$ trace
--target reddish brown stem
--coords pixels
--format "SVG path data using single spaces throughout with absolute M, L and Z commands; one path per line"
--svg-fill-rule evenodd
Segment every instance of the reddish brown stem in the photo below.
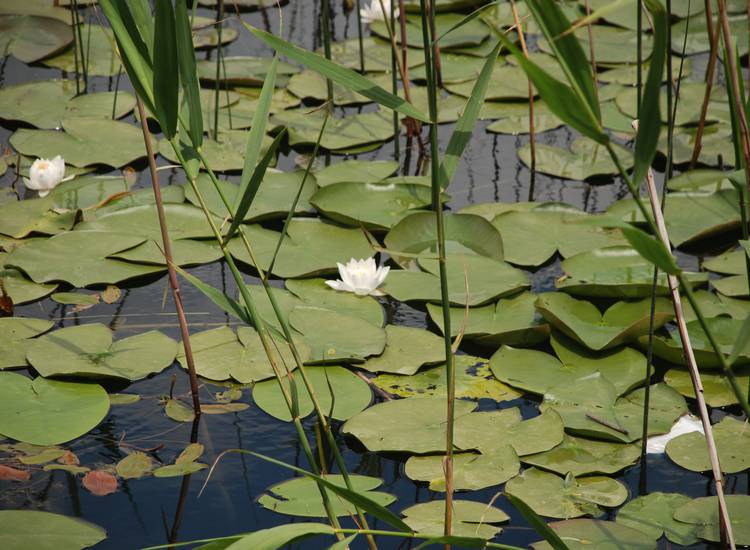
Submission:
M 712 20 L 711 0 L 705 0 L 705 9 L 707 32 L 710 42 L 710 53 L 706 71 L 705 80 L 706 86 L 699 121 L 696 132 L 695 141 L 690 163 L 691 170 L 696 163 L 700 155 L 702 143 L 702 136 L 704 131 L 709 103 L 712 89 L 718 55 L 718 41 L 720 34 L 714 28 Z

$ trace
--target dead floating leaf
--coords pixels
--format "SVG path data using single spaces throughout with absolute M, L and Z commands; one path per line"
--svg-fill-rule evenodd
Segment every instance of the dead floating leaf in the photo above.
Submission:
M 30 472 L 23 470 L 18 469 L 3 465 L 0 465 L 0 480 L 5 481 L 24 481 L 29 480 L 31 476 Z
M 121 295 L 121 291 L 117 286 L 113 285 L 107 285 L 106 289 L 99 295 L 102 301 L 108 304 L 111 304 L 115 302 L 119 299 Z
M 118 487 L 117 479 L 111 473 L 101 470 L 95 470 L 87 473 L 84 477 L 82 482 L 84 487 L 96 496 L 104 496 L 116 492 Z
M 60 464 L 67 465 L 79 465 L 80 461 L 78 457 L 72 452 L 68 450 L 59 458 L 57 460 Z

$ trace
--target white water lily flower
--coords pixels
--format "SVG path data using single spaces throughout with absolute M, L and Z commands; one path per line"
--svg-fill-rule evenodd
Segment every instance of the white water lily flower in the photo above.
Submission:
M 692 415 L 686 414 L 678 419 L 667 434 L 649 437 L 647 440 L 647 454 L 664 454 L 667 443 L 678 436 L 688 433 L 697 432 L 704 433 L 703 425 L 700 419 Z
M 367 24 L 370 24 L 376 21 L 385 21 L 386 17 L 390 18 L 391 0 L 382 0 L 382 7 L 380 1 L 381 0 L 371 0 L 369 5 L 366 5 L 360 9 L 360 15 L 363 22 Z M 394 17 L 398 17 L 399 13 L 397 6 L 394 10 Z M 384 15 L 383 7 L 386 10 Z
M 50 160 L 41 158 L 34 161 L 29 172 L 30 178 L 24 178 L 24 183 L 27 188 L 38 191 L 40 197 L 44 197 L 60 183 L 64 179 L 65 173 L 65 163 L 63 157 L 59 155 Z
M 337 262 L 338 269 L 341 279 L 334 281 L 326 281 L 326 284 L 337 291 L 342 291 L 351 292 L 361 296 L 368 295 L 383 295 L 377 289 L 384 281 L 390 269 L 389 267 L 378 267 L 373 257 L 366 259 L 356 260 L 353 258 L 345 265 Z

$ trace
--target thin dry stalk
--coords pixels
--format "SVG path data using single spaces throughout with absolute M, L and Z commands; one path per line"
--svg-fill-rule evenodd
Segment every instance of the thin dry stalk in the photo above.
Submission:
M 532 177 L 535 172 L 536 166 L 536 145 L 534 103 L 534 95 L 533 86 L 531 80 L 527 77 L 529 101 L 529 127 L 530 137 L 531 171 Z M 522 28 L 521 22 L 519 18 L 514 0 L 511 0 L 510 4 L 515 26 L 524 55 L 528 58 L 529 54 Z
M 594 92 L 598 101 L 598 77 L 596 60 L 595 56 L 594 41 L 592 26 L 589 21 L 587 24 L 587 30 L 589 45 L 589 53 L 592 70 L 592 74 L 594 81 Z M 588 0 L 584 0 L 585 11 L 587 17 L 590 16 L 590 9 Z
M 705 78 L 705 84 L 706 84 L 699 122 L 697 128 L 695 141 L 690 163 L 691 170 L 697 161 L 701 151 L 702 141 L 702 136 L 704 131 L 710 97 L 712 90 L 718 56 L 718 41 L 720 34 L 713 26 L 712 19 L 711 0 L 705 0 L 705 9 L 707 32 L 710 42 L 710 51 Z
M 189 375 L 194 413 L 197 418 L 201 413 L 198 382 L 193 357 L 187 321 L 184 310 L 179 284 L 174 267 L 170 240 L 166 221 L 157 169 L 151 141 L 152 137 L 147 125 L 147 117 L 141 99 L 137 95 L 137 105 L 149 163 L 150 172 L 155 199 L 162 239 L 163 250 L 167 265 L 169 283 L 178 317 Z
M 723 477 L 709 416 L 704 396 L 704 391 L 698 368 L 687 329 L 679 292 L 679 283 L 674 275 L 668 275 L 668 283 L 683 349 L 694 390 L 708 449 L 716 493 L 719 503 L 719 514 L 721 522 L 721 529 L 727 543 L 731 549 L 735 549 L 734 537 L 723 490 Z M 659 236 L 666 247 L 671 250 L 669 239 L 661 208 L 660 201 L 655 185 L 652 171 L 649 169 L 646 179 L 646 184 L 654 218 L 659 232 Z

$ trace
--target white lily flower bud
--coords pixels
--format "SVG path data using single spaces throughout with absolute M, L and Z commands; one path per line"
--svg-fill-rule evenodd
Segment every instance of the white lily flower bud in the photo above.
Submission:
M 30 189 L 38 191 L 40 197 L 44 197 L 64 179 L 65 173 L 65 160 L 59 155 L 50 160 L 41 158 L 34 161 L 29 172 L 30 178 L 23 178 L 25 186 Z

